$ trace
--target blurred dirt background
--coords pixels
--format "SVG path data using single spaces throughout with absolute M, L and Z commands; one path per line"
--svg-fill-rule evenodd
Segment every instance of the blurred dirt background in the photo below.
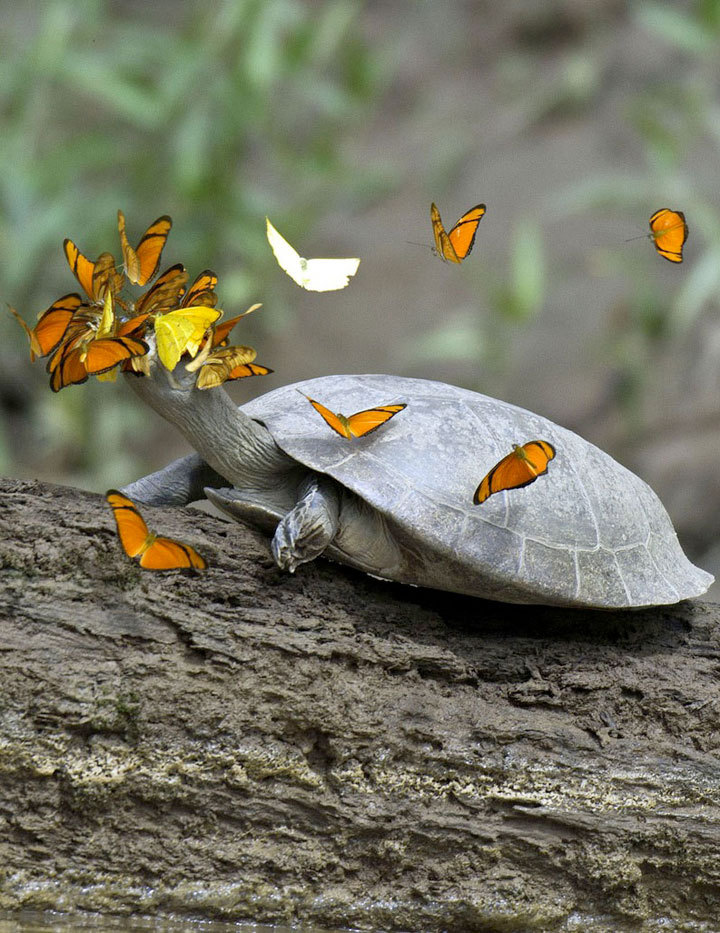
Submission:
M 54 0 L 19 4 L 1 0 L 0 295 L 31 321 L 57 297 L 76 288 L 61 251 L 66 235 L 92 258 L 107 248 L 118 254 L 115 210 L 124 208 L 133 240 L 162 212 L 175 220 L 162 265 L 183 261 L 193 275 L 209 266 L 220 275 L 219 296 L 228 316 L 259 300 L 265 305 L 235 332 L 235 340 L 251 343 L 275 375 L 238 384 L 230 390 L 238 401 L 296 379 L 337 372 L 391 372 L 451 381 L 531 408 L 586 436 L 646 479 L 664 500 L 690 557 L 714 574 L 720 571 L 718 436 L 720 221 L 717 169 L 720 146 L 720 0 L 630 3 L 619 0 L 511 0 L 492 2 L 269 0 L 158 3 Z M 29 365 L 24 334 L 8 314 L 0 319 L 0 472 L 102 490 L 125 483 L 187 451 L 183 441 L 119 383 L 86 385 L 51 394 L 41 362 Z M 361 256 L 360 271 L 345 291 L 320 295 L 301 291 L 277 268 L 264 235 L 265 214 L 304 256 Z M 447 225 L 480 200 L 488 206 L 472 256 L 460 267 L 444 264 L 430 253 L 429 201 L 435 200 Z M 650 214 L 661 206 L 684 210 L 691 230 L 682 267 L 662 261 L 644 236 Z

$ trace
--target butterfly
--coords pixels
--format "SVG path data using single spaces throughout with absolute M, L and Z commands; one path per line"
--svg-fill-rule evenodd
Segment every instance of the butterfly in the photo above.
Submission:
M 273 370 L 253 362 L 257 352 L 252 348 L 240 346 L 233 346 L 213 350 L 200 367 L 196 383 L 196 387 L 201 390 L 205 390 L 216 387 L 227 381 L 255 376 L 271 374 Z
M 649 236 L 654 242 L 654 246 L 659 254 L 668 261 L 679 263 L 683 262 L 682 250 L 688 236 L 688 228 L 683 212 L 663 208 L 655 212 L 649 220 L 650 232 Z
M 114 257 L 108 252 L 102 253 L 94 263 L 84 256 L 74 242 L 69 239 L 65 239 L 63 244 L 65 255 L 72 271 L 85 292 L 93 303 L 98 303 L 104 300 L 105 291 L 109 288 L 114 297 L 120 292 L 123 286 L 123 278 L 116 270 Z
M 151 570 L 196 569 L 205 569 L 207 564 L 203 557 L 191 546 L 167 537 L 162 537 L 150 532 L 147 525 L 132 501 L 117 490 L 109 490 L 106 494 L 106 499 L 113 511 L 119 538 L 125 552 L 129 558 L 139 558 L 139 563 L 142 568 Z
M 70 324 L 76 313 L 83 303 L 80 295 L 73 293 L 64 296 L 55 301 L 46 311 L 41 314 L 32 332 L 34 337 L 35 351 L 39 356 L 46 356 L 53 352 L 63 339 Z
M 227 343 L 229 334 L 239 321 L 245 316 L 262 307 L 262 303 L 256 303 L 247 309 L 246 311 L 235 317 L 224 321 L 216 325 L 213 330 L 212 346 L 213 348 L 221 346 Z
M 308 396 L 305 396 L 313 407 L 333 430 L 346 439 L 359 438 L 375 431 L 398 413 L 407 407 L 406 404 L 386 405 L 364 410 L 349 416 L 333 412 Z
M 307 259 L 300 257 L 296 250 L 282 237 L 266 217 L 266 230 L 267 238 L 279 265 L 299 286 L 307 290 L 321 292 L 341 289 L 347 286 L 350 278 L 356 274 L 360 262 L 359 258 L 321 258 Z
M 158 269 L 162 252 L 173 222 L 169 216 L 164 215 L 156 219 L 144 233 L 135 249 L 131 247 L 127 238 L 125 227 L 125 218 L 122 211 L 118 209 L 118 228 L 120 236 L 125 272 L 129 281 L 140 286 L 144 285 L 153 278 Z
M 218 309 L 203 307 L 189 307 L 174 310 L 157 316 L 154 322 L 158 356 L 165 367 L 169 370 L 173 370 L 185 352 L 195 356 L 207 330 L 223 313 Z
M 548 441 L 537 440 L 521 445 L 513 444 L 513 451 L 497 463 L 483 479 L 473 495 L 474 504 L 482 504 L 490 495 L 504 490 L 523 487 L 532 483 L 541 475 L 547 472 L 549 463 L 556 455 L 555 449 Z
M 149 290 L 136 301 L 134 308 L 136 315 L 162 312 L 175 309 L 179 306 L 184 288 L 188 278 L 188 274 L 183 265 L 179 263 L 167 269 L 162 273 Z
M 482 204 L 477 205 L 462 215 L 450 232 L 446 232 L 436 205 L 432 202 L 430 211 L 435 243 L 435 252 L 444 261 L 450 261 L 458 264 L 469 255 L 473 247 L 478 226 L 480 221 L 486 212 L 486 206 Z
M 62 346 L 52 368 L 50 384 L 52 391 L 57 392 L 69 385 L 84 383 L 90 375 L 97 375 L 107 372 L 120 363 L 133 357 L 147 354 L 148 346 L 143 341 L 128 337 L 106 337 L 71 342 Z
M 204 270 L 197 277 L 185 294 L 184 294 L 180 303 L 180 307 L 198 306 L 205 307 L 216 307 L 218 298 L 214 290 L 218 280 L 217 275 L 210 270 Z

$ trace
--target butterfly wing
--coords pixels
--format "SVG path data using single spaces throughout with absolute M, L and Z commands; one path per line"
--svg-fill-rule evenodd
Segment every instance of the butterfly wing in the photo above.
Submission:
M 360 262 L 360 258 L 315 258 L 304 260 L 305 266 L 301 284 L 306 290 L 321 292 L 343 289 L 349 284 L 349 280 L 357 271 Z
M 141 556 L 139 562 L 141 567 L 150 570 L 166 570 L 194 568 L 199 569 L 205 569 L 207 564 L 203 557 L 191 546 L 167 537 L 157 536 Z
M 182 264 L 177 264 L 164 271 L 150 289 L 135 302 L 135 314 L 159 313 L 178 308 L 181 302 L 181 296 L 188 277 L 187 272 Z
M 244 312 L 231 319 L 224 321 L 216 326 L 213 331 L 212 347 L 214 348 L 223 344 L 228 338 L 231 331 L 242 318 L 262 307 L 262 303 L 255 303 Z
M 238 346 L 223 348 L 213 351 L 201 367 L 197 378 L 196 385 L 198 389 L 207 389 L 216 387 L 229 379 L 232 371 L 252 362 L 256 356 L 256 352 L 252 347 Z M 242 375 L 238 374 L 232 378 L 242 378 Z M 255 375 L 249 372 L 245 375 Z
M 93 291 L 93 275 L 95 264 L 86 258 L 72 240 L 65 238 L 63 245 L 64 251 L 71 270 L 87 295 L 92 299 L 94 298 Z
M 443 225 L 440 214 L 435 204 L 431 202 L 431 221 L 435 243 L 435 251 L 438 256 L 445 261 L 451 261 L 457 263 L 461 261 L 457 256 Z
M 88 380 L 88 374 L 83 357 L 83 347 L 73 347 L 61 348 L 61 354 L 51 373 L 50 386 L 53 392 L 57 392 L 70 385 L 81 384 Z
M 64 336 L 76 312 L 82 304 L 82 299 L 78 294 L 73 293 L 64 296 L 53 303 L 39 318 L 33 331 L 38 348 L 36 351 L 39 356 L 45 356 L 49 354 L 57 347 Z
M 180 307 L 187 307 L 195 305 L 206 307 L 215 307 L 218 299 L 214 290 L 218 280 L 216 274 L 210 270 L 203 270 L 198 276 L 182 298 L 180 303 Z
M 518 446 L 509 454 L 497 463 L 483 479 L 475 492 L 473 500 L 475 504 L 482 504 L 490 495 L 504 490 L 523 487 L 533 482 L 541 475 L 547 472 L 549 461 L 555 457 L 555 449 L 549 442 L 538 440 Z
M 128 337 L 114 337 L 94 339 L 86 348 L 84 362 L 88 374 L 95 375 L 106 372 L 125 360 L 146 354 L 148 350 L 147 344 L 143 341 Z
M 28 338 L 30 345 L 30 359 L 33 363 L 38 355 L 42 355 L 40 345 L 35 337 L 34 330 L 30 328 L 18 311 L 13 307 L 8 305 L 8 312 L 13 315 L 25 332 Z
M 313 291 L 326 291 L 342 289 L 347 286 L 350 277 L 356 273 L 360 262 L 359 258 L 335 259 L 304 259 L 279 233 L 266 217 L 266 226 L 267 238 L 280 267 L 302 288 Z
M 213 308 L 191 307 L 168 312 L 155 318 L 155 327 L 158 355 L 164 366 L 169 370 L 173 370 L 185 352 L 195 355 L 206 331 L 220 316 L 222 312 Z
M 651 234 L 656 250 L 663 258 L 675 263 L 683 262 L 682 250 L 688 236 L 688 228 L 683 212 L 663 208 L 655 212 L 650 218 L 649 223 Z
M 341 436 L 347 439 L 352 437 L 347 424 L 347 420 L 343 415 L 334 413 L 317 401 L 307 396 L 305 396 L 313 407 L 333 430 Z
M 459 263 L 470 254 L 473 247 L 478 226 L 480 221 L 486 212 L 485 204 L 479 204 L 467 211 L 457 222 L 447 235 Z
M 117 490 L 109 490 L 106 494 L 106 499 L 112 508 L 121 544 L 127 556 L 134 558 L 140 554 L 146 549 L 151 538 L 147 525 L 132 501 Z
M 131 247 L 127 238 L 125 226 L 125 218 L 122 211 L 118 209 L 118 228 L 120 236 L 123 259 L 126 275 L 131 283 L 143 286 L 154 277 L 159 266 L 161 255 L 173 222 L 169 216 L 164 215 L 156 219 L 144 233 L 138 245 L 135 249 Z
M 380 406 L 355 413 L 347 418 L 348 427 L 352 436 L 359 438 L 371 433 L 383 425 L 398 413 L 406 408 L 406 404 Z

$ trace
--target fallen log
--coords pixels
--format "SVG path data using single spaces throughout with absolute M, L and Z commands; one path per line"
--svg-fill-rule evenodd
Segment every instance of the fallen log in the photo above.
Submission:
M 720 917 L 720 634 L 718 605 L 698 602 L 639 612 L 601 612 L 510 606 L 385 583 L 319 559 L 288 576 L 275 568 L 261 534 L 192 509 L 144 509 L 151 528 L 192 543 L 211 563 L 207 572 L 155 574 L 143 571 L 120 552 L 110 510 L 101 496 L 39 483 L 3 480 L 0 503 L 0 910 L 79 910 L 358 927 L 363 929 L 446 931 L 612 929 L 686 928 Z

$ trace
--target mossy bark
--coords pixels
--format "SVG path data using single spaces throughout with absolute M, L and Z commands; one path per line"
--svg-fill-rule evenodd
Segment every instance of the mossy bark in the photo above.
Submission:
M 387 584 L 321 560 L 289 576 L 276 569 L 261 535 L 192 509 L 145 509 L 151 527 L 193 543 L 212 564 L 202 575 L 145 573 L 120 553 L 109 508 L 101 497 L 66 488 L 5 480 L 0 501 L 0 910 L 21 908 L 179 914 L 237 920 L 301 922 L 386 930 L 468 931 L 595 929 L 688 929 L 720 917 L 720 606 L 697 603 L 640 612 L 601 613 L 509 606 Z

